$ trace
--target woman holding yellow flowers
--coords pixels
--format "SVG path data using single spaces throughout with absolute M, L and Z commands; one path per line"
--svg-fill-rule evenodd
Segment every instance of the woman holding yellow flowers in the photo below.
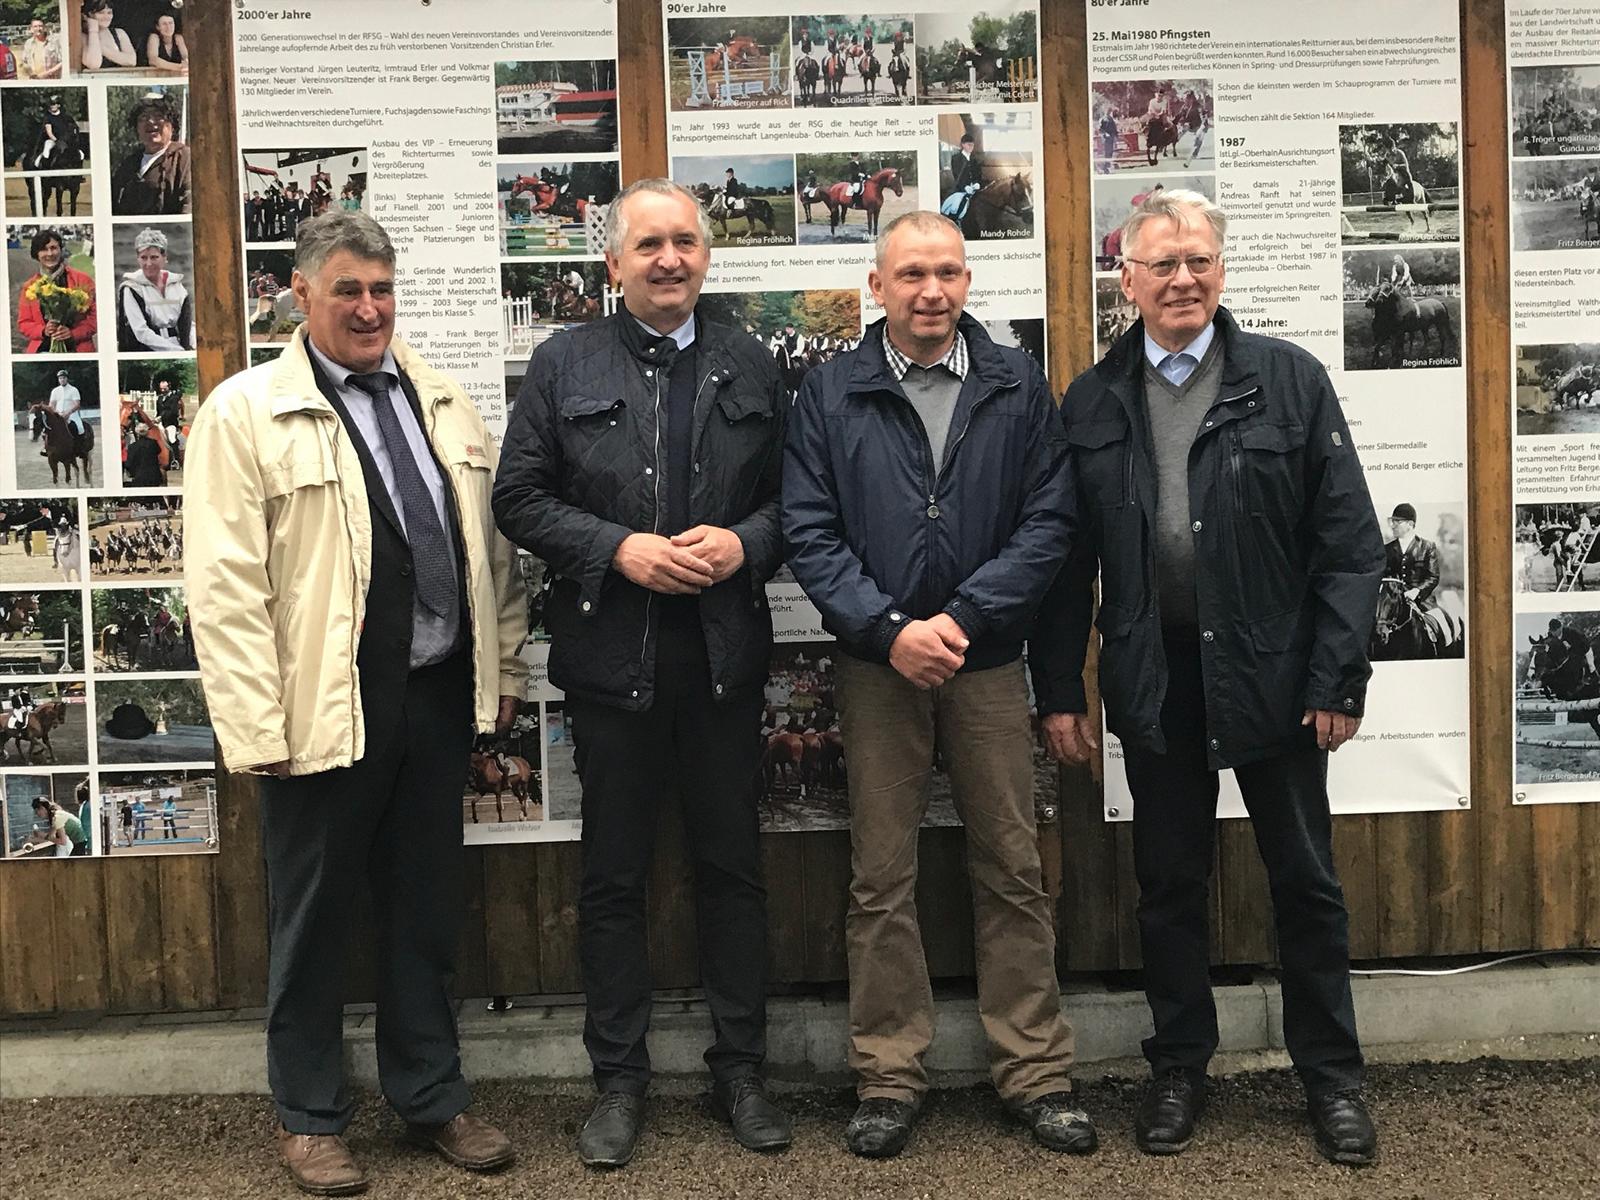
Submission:
M 67 266 L 63 236 L 56 230 L 43 228 L 32 237 L 30 253 L 40 270 L 23 285 L 17 315 L 17 330 L 27 340 L 26 353 L 93 353 L 96 349 L 97 319 L 94 298 L 94 279 Z

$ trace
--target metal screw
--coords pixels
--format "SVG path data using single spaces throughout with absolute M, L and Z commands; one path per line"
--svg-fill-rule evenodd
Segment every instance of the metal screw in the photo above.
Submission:
M 1112 807 L 1107 810 L 1107 815 L 1112 818 L 1115 818 L 1119 816 L 1119 809 L 1116 807 Z
M 1458 797 L 1458 806 L 1465 808 L 1469 806 L 1469 798 L 1466 796 Z
M 1049 821 L 1054 820 L 1057 814 L 1054 806 L 1045 806 L 1041 811 L 1044 820 Z
M 1526 801 L 1528 795 L 1524 792 L 1518 792 L 1514 794 L 1514 803 L 1521 803 Z

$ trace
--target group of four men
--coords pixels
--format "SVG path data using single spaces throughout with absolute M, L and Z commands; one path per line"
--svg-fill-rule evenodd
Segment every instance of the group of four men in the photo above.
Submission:
M 1044 739 L 1057 759 L 1084 763 L 1098 746 L 1082 675 L 1099 574 L 1100 691 L 1136 797 L 1134 833 L 1153 1078 L 1136 1118 L 1137 1144 L 1150 1153 L 1179 1153 L 1191 1138 L 1219 1033 L 1208 981 L 1207 890 L 1219 769 L 1235 768 L 1268 870 L 1283 962 L 1285 1039 L 1305 1085 L 1318 1147 L 1337 1162 L 1369 1163 L 1375 1154 L 1348 978 L 1346 912 L 1331 856 L 1325 757 L 1359 728 L 1383 547 L 1354 447 L 1324 368 L 1292 344 L 1244 333 L 1221 307 L 1225 216 L 1198 193 L 1158 192 L 1128 220 L 1122 286 L 1144 318 L 1056 404 L 1034 359 L 996 343 L 964 309 L 971 277 L 959 228 L 943 215 L 916 211 L 884 226 L 867 283 L 884 314 L 857 347 L 808 374 L 793 404 L 760 343 L 697 313 L 711 233 L 694 195 L 667 180 L 629 186 L 609 209 L 604 249 L 623 307 L 544 343 L 531 359 L 499 455 L 466 394 L 394 337 L 394 249 L 369 216 L 334 211 L 301 226 L 292 286 L 307 320 L 280 358 L 224 382 L 194 422 L 185 522 L 195 639 L 215 727 L 229 769 L 258 773 L 270 903 L 268 1058 L 284 1156 L 301 1187 L 325 1193 L 359 1190 L 366 1178 L 339 1136 L 352 1112 L 341 1070 L 341 968 L 349 908 L 364 863 L 378 901 L 378 1058 L 383 1091 L 417 1140 L 465 1168 L 492 1169 L 514 1157 L 506 1136 L 468 1109 L 448 986 L 462 904 L 460 788 L 471 735 L 509 728 L 524 688 L 525 608 L 513 543 L 548 564 L 549 678 L 566 694 L 583 793 L 580 955 L 597 1102 L 579 1137 L 579 1157 L 597 1168 L 629 1162 L 644 1124 L 651 990 L 645 904 L 657 804 L 668 787 L 680 795 L 694 864 L 701 975 L 712 1018 L 712 1104 L 746 1148 L 781 1150 L 792 1128 L 764 1087 L 766 919 L 754 784 L 772 631 L 764 584 L 786 560 L 837 640 L 836 683 L 851 803 L 849 1058 L 861 1101 L 845 1135 L 855 1154 L 887 1158 L 905 1147 L 927 1091 L 934 1009 L 914 901 L 918 832 L 937 744 L 968 836 L 981 1016 L 996 1090 L 1043 1146 L 1090 1152 L 1098 1133 L 1071 1090 L 1072 1030 L 1063 1017 L 1037 843 L 1025 643 Z

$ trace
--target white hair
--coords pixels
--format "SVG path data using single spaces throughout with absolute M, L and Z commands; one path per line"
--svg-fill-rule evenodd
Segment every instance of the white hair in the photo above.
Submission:
M 1219 252 L 1224 246 L 1228 220 L 1222 209 L 1208 197 L 1197 191 L 1186 189 L 1161 190 L 1150 193 L 1126 220 L 1121 228 L 1121 246 L 1125 256 L 1136 244 L 1140 233 L 1147 223 L 1161 219 L 1172 220 L 1181 227 L 1190 223 L 1196 215 L 1204 219 L 1211 229 Z
M 643 192 L 661 195 L 684 197 L 693 204 L 702 241 L 709 247 L 712 239 L 712 228 L 709 214 L 693 191 L 670 179 L 661 177 L 639 179 L 626 187 L 608 206 L 603 227 L 603 243 L 606 253 L 620 257 L 626 240 L 627 221 L 623 211 L 625 202 L 634 195 Z

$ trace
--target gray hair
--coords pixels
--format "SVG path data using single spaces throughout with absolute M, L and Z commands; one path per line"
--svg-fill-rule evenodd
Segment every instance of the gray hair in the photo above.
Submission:
M 1213 201 L 1198 191 L 1185 189 L 1163 190 L 1149 194 L 1123 224 L 1121 230 L 1121 244 L 1124 255 L 1135 245 L 1144 226 L 1151 221 L 1165 219 L 1174 221 L 1180 226 L 1188 225 L 1196 214 L 1209 225 L 1219 252 L 1224 248 L 1227 223 L 1226 213 Z
M 134 249 L 136 253 L 148 248 L 154 248 L 166 255 L 169 247 L 168 240 L 165 234 L 158 229 L 146 227 L 135 236 Z
M 359 259 L 381 262 L 392 268 L 395 262 L 395 248 L 381 225 L 365 212 L 330 208 L 327 212 L 299 224 L 296 240 L 295 270 L 309 279 L 315 277 L 328 258 L 341 251 L 347 251 Z
M 898 215 L 881 227 L 875 241 L 875 263 L 880 270 L 884 263 L 889 241 L 895 232 L 903 227 L 924 233 L 933 233 L 941 231 L 952 231 L 961 236 L 961 229 L 958 223 L 948 216 L 929 210 L 914 210 Z M 962 243 L 964 255 L 964 237 Z
M 668 196 L 681 196 L 694 204 L 700 236 L 708 247 L 712 239 L 712 228 L 709 214 L 695 193 L 683 185 L 665 177 L 651 177 L 635 181 L 620 192 L 607 207 L 603 228 L 603 242 L 605 251 L 614 256 L 620 256 L 625 242 L 627 223 L 622 211 L 625 202 L 636 194 L 644 192 Z

